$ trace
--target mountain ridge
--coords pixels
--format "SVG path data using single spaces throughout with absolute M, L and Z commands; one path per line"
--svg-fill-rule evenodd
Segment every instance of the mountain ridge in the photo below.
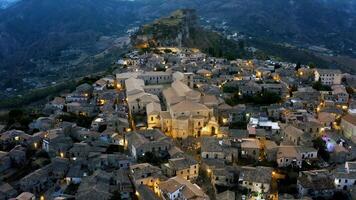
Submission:
M 58 0 L 54 1 L 36 0 L 22 0 L 5 9 L 0 9 L 0 76 L 7 78 L 0 85 L 2 89 L 23 83 L 29 85 L 24 79 L 51 74 L 55 78 L 59 71 L 68 69 L 64 66 L 70 65 L 85 56 L 95 55 L 110 45 L 101 45 L 125 34 L 128 29 L 137 27 L 161 16 L 167 15 L 173 11 L 182 8 L 195 8 L 203 23 L 210 21 L 211 26 L 219 25 L 228 27 L 231 32 L 237 32 L 248 37 L 253 37 L 271 42 L 292 44 L 302 48 L 307 48 L 312 44 L 330 49 L 336 54 L 352 56 L 356 57 L 356 5 L 354 0 L 339 1 L 335 0 L 317 0 L 313 1 L 305 0 L 271 0 L 268 4 L 260 0 L 148 0 L 125 1 L 121 0 L 108 0 L 104 1 L 94 0 Z M 108 41 L 102 42 L 102 38 L 109 38 Z M 0 0 L 1 3 L 8 0 Z

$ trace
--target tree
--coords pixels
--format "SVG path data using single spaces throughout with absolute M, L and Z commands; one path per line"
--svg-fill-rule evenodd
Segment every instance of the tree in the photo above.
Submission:
M 308 64 L 309 68 L 313 69 L 317 67 L 315 63 L 311 62 Z
M 172 53 L 172 50 L 170 49 L 164 49 L 164 51 L 166 54 L 171 53 Z
M 295 71 L 298 71 L 301 67 L 301 63 L 299 62 L 296 64 Z
M 113 192 L 111 197 L 110 200 L 121 200 L 122 199 L 121 196 L 120 192 L 116 190 L 116 191 Z
M 276 68 L 274 69 L 278 69 L 282 67 L 282 65 L 278 63 L 275 63 L 274 67 Z
M 245 44 L 243 40 L 239 40 L 238 45 L 240 50 L 244 50 L 245 46 Z
M 143 155 L 145 156 L 141 156 L 137 159 L 139 163 L 146 163 L 146 162 L 156 166 L 159 166 L 164 163 L 167 162 L 168 158 L 169 157 L 160 157 L 155 153 L 149 152 L 147 152 Z
M 318 154 L 323 160 L 328 161 L 329 161 L 330 157 L 330 155 L 328 151 L 327 150 L 326 144 L 324 140 L 320 137 L 318 138 L 314 140 L 313 139 L 313 144 L 314 148 L 318 150 Z
M 349 95 L 353 95 L 354 93 L 354 89 L 353 88 L 348 86 L 347 88 L 346 86 L 346 90 Z
M 331 87 L 327 85 L 323 85 L 319 79 L 318 81 L 314 82 L 312 86 L 315 90 L 320 91 L 332 91 Z
M 233 93 L 239 90 L 239 88 L 237 87 L 224 85 L 223 88 L 223 92 L 226 93 Z

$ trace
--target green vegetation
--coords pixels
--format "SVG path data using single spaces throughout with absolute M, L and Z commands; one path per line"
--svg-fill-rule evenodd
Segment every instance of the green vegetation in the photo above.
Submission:
M 318 138 L 314 140 L 313 139 L 313 144 L 314 148 L 318 150 L 318 154 L 324 161 L 328 162 L 330 158 L 330 155 L 328 151 L 327 150 L 325 141 L 321 138 L 320 137 Z
M 281 170 L 277 173 L 284 174 L 286 177 L 284 179 L 280 179 L 278 182 L 278 191 L 281 193 L 297 194 L 297 189 L 296 185 L 299 174 L 298 170 L 293 168 L 287 168 L 282 170 Z
M 64 192 L 64 194 L 73 195 L 75 195 L 76 194 L 79 187 L 79 184 L 74 184 L 72 183 L 68 185 Z
M 238 122 L 234 122 L 230 123 L 229 128 L 232 129 L 241 129 L 246 130 L 248 122 L 246 121 L 240 121 Z
M 13 109 L 8 112 L 6 116 L 5 114 L 1 119 L 1 121 L 5 122 L 6 124 L 5 130 L 17 128 L 15 129 L 20 130 L 27 132 L 29 129 L 28 125 L 34 120 L 38 118 L 39 117 L 44 116 L 38 113 L 30 111 L 32 110 L 17 109 Z
M 222 89 L 224 93 L 233 93 L 240 90 L 238 89 L 240 88 L 232 86 L 224 85 Z
M 77 87 L 78 86 L 82 84 L 86 84 L 84 83 L 92 85 L 93 84 L 98 80 L 100 79 L 100 76 L 89 76 L 85 77 L 77 83 Z
M 229 40 L 217 33 L 201 29 L 195 29 L 191 34 L 191 38 L 188 42 L 188 47 L 193 47 L 201 49 L 204 52 L 214 57 L 220 57 L 225 58 L 229 60 L 233 60 L 239 58 L 251 58 L 252 56 L 253 55 L 248 55 L 246 51 L 237 43 L 235 41 Z
M 111 198 L 108 200 L 122 200 L 122 198 L 120 192 L 117 190 L 115 190 L 112 194 Z
M 201 168 L 199 170 L 199 175 L 196 181 L 197 184 L 202 187 L 202 188 L 210 198 L 212 200 L 216 200 L 214 189 L 214 187 L 211 182 L 210 179 L 209 175 L 205 169 Z
M 278 94 L 270 92 L 265 91 L 257 93 L 253 96 L 240 96 L 238 92 L 234 93 L 233 97 L 229 98 L 230 99 L 225 99 L 225 102 L 230 105 L 233 106 L 240 104 L 251 103 L 258 105 L 268 105 L 280 102 L 281 101 L 281 97 Z
M 87 128 L 90 128 L 91 124 L 94 119 L 94 117 L 85 116 L 81 115 L 77 115 L 69 113 L 66 113 L 66 114 L 59 116 L 59 120 L 70 122 L 74 122 L 75 123 L 79 126 Z
M 132 36 L 133 43 L 142 50 L 147 50 L 148 47 L 153 48 L 159 46 L 182 46 L 199 49 L 215 57 L 222 57 L 231 60 L 238 58 L 252 57 L 246 53 L 244 41 L 236 42 L 228 39 L 216 32 L 209 31 L 204 29 L 198 25 L 195 10 L 184 9 L 173 12 L 170 16 L 161 18 L 154 21 L 153 23 L 144 25 L 138 32 L 136 35 Z M 147 37 L 147 40 L 141 40 L 142 36 Z
M 346 90 L 349 95 L 353 95 L 354 94 L 354 90 L 353 87 L 348 86 L 347 88 L 346 86 Z
M 323 85 L 320 80 L 315 82 L 314 82 L 312 86 L 315 90 L 320 91 L 332 91 L 332 88 L 331 87 L 327 85 Z
M 126 152 L 125 151 L 125 150 L 123 146 L 111 144 L 111 145 L 108 146 L 106 152 L 106 153 L 111 154 L 119 152 L 122 153 L 128 153 Z
M 260 59 L 269 59 L 271 56 L 281 60 L 284 60 L 296 63 L 305 64 L 305 65 L 310 64 L 314 67 L 317 66 L 322 68 L 326 68 L 330 66 L 330 63 L 306 51 L 301 50 L 296 48 L 288 47 L 274 43 L 268 40 L 258 39 L 254 39 L 252 40 L 248 40 L 248 44 L 257 48 L 262 51 L 257 52 L 255 56 Z
M 32 90 L 28 92 L 21 96 L 4 99 L 0 99 L 0 109 L 19 108 L 23 107 L 23 106 L 31 104 L 44 99 L 47 97 L 49 98 L 53 98 L 59 94 L 61 92 L 65 90 L 72 90 L 76 87 L 75 81 L 68 81 L 64 83 L 62 83 L 57 85 L 39 89 Z
M 169 157 L 167 153 L 167 156 L 161 157 L 155 154 L 156 153 L 147 152 L 142 156 L 138 157 L 137 161 L 140 163 L 149 163 L 156 166 L 161 166 L 161 164 L 168 162 Z

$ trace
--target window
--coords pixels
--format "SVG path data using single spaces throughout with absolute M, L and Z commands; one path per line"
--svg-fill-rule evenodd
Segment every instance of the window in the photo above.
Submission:
M 151 121 L 154 121 L 154 119 L 155 118 L 151 117 Z

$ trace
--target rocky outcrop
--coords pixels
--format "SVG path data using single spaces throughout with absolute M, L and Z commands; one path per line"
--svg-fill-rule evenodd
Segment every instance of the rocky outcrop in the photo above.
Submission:
M 162 46 L 186 46 L 189 40 L 192 33 L 198 28 L 197 17 L 195 10 L 189 9 L 182 9 L 174 12 L 169 16 L 161 18 L 149 24 L 142 26 L 136 34 L 131 37 L 134 46 L 141 48 L 153 47 Z

